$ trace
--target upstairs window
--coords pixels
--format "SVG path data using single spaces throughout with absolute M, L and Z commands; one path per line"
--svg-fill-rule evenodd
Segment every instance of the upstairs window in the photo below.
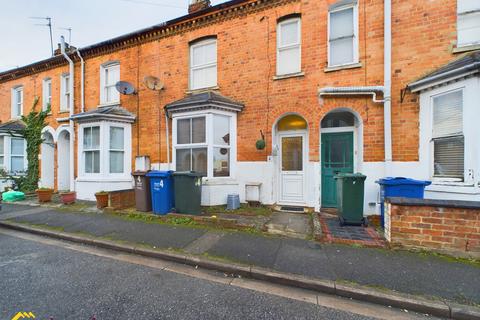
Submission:
M 358 62 L 358 31 L 357 12 L 356 1 L 349 4 L 338 7 L 334 6 L 330 8 L 329 13 L 328 49 L 328 63 L 329 67 L 339 66 L 351 64 Z
M 301 20 L 298 18 L 292 18 L 278 23 L 277 30 L 277 75 L 283 75 L 297 73 L 301 72 Z
M 115 86 L 118 81 L 120 81 L 120 63 L 108 63 L 101 67 L 101 77 L 100 81 L 101 85 L 100 92 L 100 98 L 101 104 L 105 104 L 118 103 L 120 100 L 120 95 Z
M 463 181 L 464 175 L 464 146 L 463 123 L 463 92 L 460 90 L 440 95 L 433 98 L 433 129 L 432 138 L 434 150 L 434 177 L 445 178 L 451 178 L 458 179 Z
M 480 44 L 480 0 L 457 0 L 457 46 L 459 47 Z
M 70 109 L 70 89 L 71 91 L 70 84 L 70 75 L 68 74 L 63 74 L 61 77 L 61 96 L 60 111 L 69 111 Z
M 50 105 L 51 108 L 52 94 L 52 82 L 50 78 L 47 78 L 43 80 L 43 86 L 42 84 L 43 89 L 42 102 L 42 110 L 46 111 Z
M 196 42 L 190 45 L 190 89 L 194 90 L 213 87 L 217 86 L 217 39 L 208 39 L 206 40 Z
M 23 112 L 23 88 L 24 87 L 20 86 L 13 89 L 12 90 L 12 96 L 11 113 L 11 117 L 14 118 L 20 118 Z

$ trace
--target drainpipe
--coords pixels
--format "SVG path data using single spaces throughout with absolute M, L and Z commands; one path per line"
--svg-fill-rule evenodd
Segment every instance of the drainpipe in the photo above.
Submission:
M 83 58 L 79 50 L 76 50 L 76 52 L 81 62 L 81 84 L 80 82 L 81 88 L 80 92 L 81 96 L 81 112 L 82 114 L 85 110 L 85 107 L 84 102 L 85 104 L 84 93 L 84 79 L 85 67 L 85 63 Z
M 70 191 L 75 191 L 74 170 L 74 146 L 75 136 L 74 127 L 74 123 L 71 117 L 74 113 L 74 64 L 72 60 L 65 51 L 65 40 L 63 36 L 61 36 L 61 52 L 69 64 L 69 70 L 70 86 L 69 91 L 70 89 L 69 104 L 70 108 L 69 112 L 70 116 L 69 125 L 70 130 L 69 161 L 69 169 Z
M 166 142 L 167 154 L 167 158 L 168 170 L 171 170 L 170 157 L 170 150 L 169 133 L 169 122 L 168 113 L 165 109 L 165 115 L 166 127 L 165 125 L 166 131 Z
M 391 117 L 391 85 L 392 49 L 392 33 L 391 27 L 392 15 L 391 0 L 385 0 L 384 3 L 384 139 L 385 159 L 384 168 L 385 176 L 391 176 L 392 172 L 392 140 Z

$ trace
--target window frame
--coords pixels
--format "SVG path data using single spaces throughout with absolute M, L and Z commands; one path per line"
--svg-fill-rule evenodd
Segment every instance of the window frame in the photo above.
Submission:
M 132 127 L 131 123 L 123 122 L 114 122 L 102 120 L 98 120 L 100 121 L 81 123 L 79 124 L 78 145 L 77 143 L 79 157 L 78 168 L 78 181 L 86 181 L 90 182 L 105 181 L 112 181 L 116 182 L 121 181 L 131 181 L 132 163 Z M 83 146 L 84 140 L 83 130 L 87 127 L 100 127 L 100 143 L 99 147 L 100 153 L 100 173 L 85 173 L 85 167 L 84 150 Z M 110 167 L 109 163 L 110 159 L 109 155 L 110 145 L 110 127 L 122 127 L 124 130 L 124 160 L 123 173 L 110 173 Z
M 100 105 L 105 105 L 120 104 L 120 93 L 115 90 L 117 96 L 112 100 L 107 100 L 108 96 L 107 92 L 109 88 L 114 88 L 116 84 L 107 84 L 107 74 L 109 70 L 114 68 L 118 68 L 118 82 L 121 78 L 121 69 L 119 61 L 110 61 L 105 63 L 100 66 Z
M 93 125 L 83 127 L 81 132 L 82 134 L 82 155 L 83 173 L 87 175 L 91 175 L 100 174 L 101 172 L 101 158 L 102 154 L 101 153 L 101 135 L 102 135 L 101 131 L 102 127 L 96 124 L 91 124 Z M 97 172 L 86 172 L 86 157 L 87 153 L 93 153 L 98 152 L 99 156 L 99 171 Z M 84 144 L 86 131 L 88 129 L 90 129 L 93 138 L 93 128 L 98 128 L 99 141 L 98 148 L 86 148 Z M 92 170 L 95 170 L 93 169 L 94 167 L 92 162 L 92 164 Z M 92 160 L 93 162 L 93 157 Z
M 457 17 L 456 21 L 457 35 L 457 47 L 460 48 L 480 45 L 480 36 L 478 36 L 477 40 L 473 42 L 464 43 L 460 43 L 459 39 L 460 31 L 459 27 L 460 23 L 460 21 L 463 17 L 467 17 L 476 16 L 480 21 L 480 5 L 478 9 L 477 9 L 469 11 L 464 11 L 460 12 L 460 8 L 459 2 L 462 0 L 457 0 Z
M 234 179 L 236 175 L 237 151 L 237 115 L 238 114 L 220 110 L 212 110 L 208 111 L 199 111 L 174 114 L 172 120 L 172 165 L 175 170 L 177 164 L 176 157 L 176 149 L 188 149 L 192 147 L 207 147 L 207 174 L 204 178 L 217 180 L 223 180 Z M 230 144 L 228 147 L 229 151 L 229 164 L 230 174 L 227 176 L 214 176 L 214 156 L 213 152 L 214 148 L 219 146 L 214 144 L 214 136 L 213 119 L 215 115 L 223 116 L 227 116 L 230 120 L 229 124 Z M 205 117 L 205 131 L 206 139 L 205 143 L 187 144 L 177 144 L 177 126 L 178 120 L 193 118 L 197 118 L 199 117 Z M 228 146 L 220 146 L 224 148 Z
M 60 77 L 61 82 L 60 95 L 60 112 L 68 112 L 70 108 L 70 96 L 71 92 L 70 91 L 71 87 L 70 83 L 71 79 L 69 73 L 63 73 Z
M 23 85 L 20 85 L 13 87 L 11 91 L 11 118 L 13 119 L 17 119 L 21 118 L 21 115 L 23 115 L 24 95 L 24 89 Z M 17 100 L 17 93 L 20 92 L 20 101 Z M 14 110 L 17 111 L 15 110 L 19 109 L 19 114 L 15 114 Z
M 430 176 L 433 182 L 443 182 L 464 183 L 466 175 L 465 171 L 467 167 L 466 162 L 467 146 L 465 142 L 465 98 L 465 92 L 464 87 L 460 87 L 449 90 L 442 91 L 435 94 L 430 95 L 430 106 L 429 110 L 430 124 L 429 140 L 430 148 L 430 158 L 429 162 L 430 166 Z M 448 135 L 444 135 L 441 137 L 434 137 L 434 111 L 435 107 L 434 102 L 435 98 L 447 95 L 456 92 L 462 92 L 462 132 L 457 134 Z M 459 137 L 463 138 L 464 148 L 464 159 L 463 168 L 464 172 L 462 177 L 450 177 L 435 175 L 435 140 L 449 139 Z
M 203 90 L 211 88 L 216 88 L 218 85 L 218 44 L 217 37 L 210 37 L 194 41 L 189 44 L 189 90 L 193 91 L 198 90 Z M 193 65 L 194 57 L 193 52 L 195 48 L 206 46 L 211 44 L 215 42 L 215 62 L 211 62 L 198 66 Z M 194 83 L 193 78 L 194 71 L 198 70 L 207 69 L 212 67 L 215 66 L 215 83 L 209 86 L 203 87 L 194 87 Z
M 112 175 L 116 175 L 118 174 L 122 175 L 125 174 L 126 169 L 125 167 L 126 163 L 125 158 L 125 128 L 122 126 L 113 125 L 109 125 L 108 128 L 108 174 Z M 122 129 L 123 137 L 123 144 L 122 149 L 113 149 L 111 145 L 111 138 L 112 128 Z M 112 172 L 111 163 L 111 156 L 112 152 L 120 152 L 122 153 L 123 163 L 122 168 L 123 168 L 122 172 Z
M 300 73 L 302 72 L 302 29 L 301 16 L 293 16 L 279 21 L 277 24 L 277 41 L 276 56 L 277 54 L 276 63 L 276 76 L 283 76 Z M 285 73 L 281 73 L 279 68 L 280 66 L 280 52 L 292 49 L 296 49 L 294 48 L 298 48 L 299 53 L 298 70 L 291 72 Z M 281 32 L 283 25 L 289 24 L 295 22 L 296 22 L 297 26 L 297 39 L 298 39 L 297 43 L 281 46 L 282 33 Z
M 45 111 L 48 109 L 48 105 L 49 103 L 51 108 L 52 98 L 52 78 L 48 77 L 42 80 L 42 110 Z
M 11 173 L 16 173 L 22 175 L 23 173 L 24 175 L 27 168 L 26 161 L 26 141 L 24 138 L 20 137 L 10 137 L 9 142 L 9 157 L 8 161 L 9 165 L 8 171 Z M 16 172 L 12 171 L 12 159 L 15 158 L 22 158 L 23 166 L 23 171 Z M 12 145 L 14 140 L 22 140 L 23 142 L 23 149 L 22 154 L 14 154 L 12 151 Z M 5 139 L 4 142 L 5 144 Z
M 358 64 L 359 62 L 359 30 L 358 7 L 358 3 L 351 3 L 340 7 L 332 9 L 328 11 L 327 22 L 327 64 L 328 68 L 340 67 Z M 353 54 L 353 61 L 347 63 L 339 64 L 331 64 L 331 41 L 342 39 L 342 38 L 330 39 L 331 23 L 331 14 L 333 13 L 353 9 L 353 48 L 352 46 Z

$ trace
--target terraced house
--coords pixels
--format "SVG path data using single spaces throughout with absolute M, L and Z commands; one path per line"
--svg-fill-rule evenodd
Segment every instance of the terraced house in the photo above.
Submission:
M 239 193 L 242 199 L 257 197 L 263 203 L 320 209 L 337 206 L 333 175 L 339 172 L 361 172 L 367 175 L 365 208 L 367 213 L 377 213 L 379 188 L 374 181 L 383 176 L 403 176 L 431 180 L 426 196 L 430 198 L 480 200 L 480 129 L 478 125 L 480 93 L 480 50 L 480 0 L 233 0 L 213 7 L 205 0 L 192 2 L 188 15 L 81 49 L 64 44 L 54 57 L 0 74 L 0 158 L 6 171 L 21 171 L 26 166 L 24 142 L 7 134 L 12 127 L 21 126 L 17 117 L 30 111 L 35 96 L 39 96 L 42 107 L 52 104 L 41 152 L 41 185 L 62 190 L 76 190 L 80 199 L 93 199 L 96 191 L 132 188 L 131 174 L 136 156 L 149 156 L 155 168 L 199 171 L 205 174 L 202 199 L 204 205 L 224 204 L 229 193 Z M 118 81 L 130 82 L 136 90 L 134 94 L 122 95 L 114 87 Z M 144 77 L 157 77 L 164 85 L 163 90 L 147 89 Z

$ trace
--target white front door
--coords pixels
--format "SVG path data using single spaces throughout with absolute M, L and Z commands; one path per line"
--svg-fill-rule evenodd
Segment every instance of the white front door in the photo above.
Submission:
M 288 204 L 293 203 L 303 204 L 306 201 L 304 200 L 305 188 L 305 134 L 292 134 L 282 134 L 279 136 L 280 156 L 280 202 Z

